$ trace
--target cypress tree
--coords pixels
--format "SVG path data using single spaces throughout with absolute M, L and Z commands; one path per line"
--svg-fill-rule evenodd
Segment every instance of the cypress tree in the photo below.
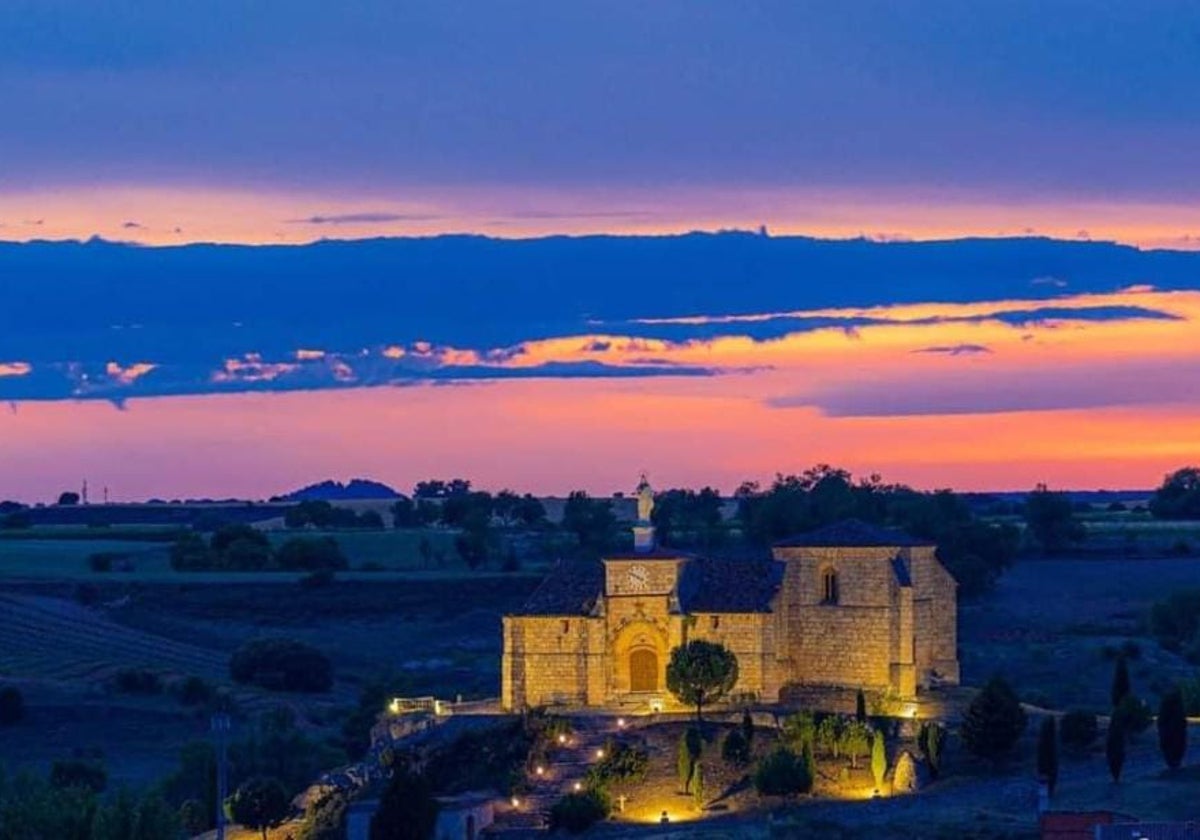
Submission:
M 1118 707 L 1125 698 L 1131 694 L 1132 690 L 1130 677 L 1125 656 L 1123 654 L 1117 657 L 1113 678 L 1111 693 L 1112 708 Z
M 926 722 L 921 725 L 918 738 L 918 746 L 928 765 L 931 777 L 935 779 L 939 776 L 944 745 L 945 731 L 939 724 L 932 722 Z
M 1119 782 L 1126 754 L 1126 735 L 1119 718 L 1114 717 L 1110 721 L 1106 741 L 1106 757 L 1109 769 L 1114 782 Z
M 877 730 L 874 734 L 872 743 L 871 768 L 875 783 L 876 792 L 882 788 L 887 769 L 886 748 L 883 733 Z
M 1015 692 L 1001 677 L 993 677 L 972 701 L 964 716 L 961 731 L 964 744 L 973 754 L 985 758 L 997 758 L 1011 749 L 1026 727 L 1026 715 Z
M 857 721 L 861 723 L 866 722 L 867 718 L 866 700 L 863 689 L 860 687 L 857 692 L 856 697 L 856 710 L 855 714 Z
M 1037 748 L 1037 769 L 1039 777 L 1046 782 L 1048 793 L 1053 796 L 1057 784 L 1059 765 L 1057 729 L 1055 717 L 1048 717 L 1041 723 Z
M 744 712 L 741 724 L 742 734 L 748 749 L 752 748 L 754 733 L 754 726 L 752 717 L 750 712 L 747 708 Z
M 689 791 L 693 771 L 694 761 L 689 746 L 686 732 L 680 739 L 678 747 L 677 768 L 678 778 L 681 792 L 685 793 Z
M 1166 765 L 1172 770 L 1176 770 L 1182 765 L 1187 746 L 1187 720 L 1181 688 L 1177 686 L 1162 697 L 1159 708 L 1157 724 L 1160 749 Z
M 694 804 L 697 810 L 703 810 L 704 792 L 704 783 L 703 764 L 700 762 L 696 762 L 692 776 L 691 785 L 691 792 L 693 796 Z

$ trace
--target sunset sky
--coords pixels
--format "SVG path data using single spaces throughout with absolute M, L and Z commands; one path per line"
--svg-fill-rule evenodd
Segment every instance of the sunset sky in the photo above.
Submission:
M 735 485 L 826 461 L 926 488 L 1153 487 L 1166 471 L 1200 460 L 1200 261 L 1200 237 L 1200 7 L 1186 2 L 742 2 L 354 2 L 339 10 L 311 0 L 185 3 L 0 0 L 0 401 L 0 498 L 46 500 L 86 479 L 118 498 L 268 495 L 325 478 L 372 477 L 406 488 L 421 477 L 454 475 L 546 493 L 628 490 L 642 468 L 660 485 Z M 458 239 L 352 252 L 195 250 L 188 243 L 273 244 L 468 233 L 504 238 L 759 229 L 771 232 L 765 243 L 632 245 L 608 263 L 612 242 L 498 252 L 503 271 Z M 1011 248 L 906 250 L 899 242 L 1014 237 Z M 145 247 L 81 250 L 1 244 L 96 237 Z M 1031 238 L 1132 245 L 1135 250 L 1049 251 Z M 788 235 L 882 243 L 871 251 L 789 241 Z

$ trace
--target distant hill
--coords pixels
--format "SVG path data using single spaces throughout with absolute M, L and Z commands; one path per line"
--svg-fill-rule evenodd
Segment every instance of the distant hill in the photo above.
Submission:
M 344 484 L 340 482 L 329 480 L 307 486 L 276 498 L 280 501 L 314 501 L 318 500 L 329 501 L 349 500 L 394 499 L 400 498 L 401 494 L 386 484 L 371 480 L 355 478 Z

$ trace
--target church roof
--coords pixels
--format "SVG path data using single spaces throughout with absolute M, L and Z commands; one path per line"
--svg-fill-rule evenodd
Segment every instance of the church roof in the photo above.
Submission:
M 604 566 L 597 560 L 576 560 L 572 561 L 560 561 L 532 594 L 517 614 L 533 616 L 591 615 L 597 600 L 604 592 Z
M 783 581 L 784 564 L 770 559 L 732 559 L 703 558 L 693 561 L 685 571 L 680 587 L 681 606 L 684 612 L 741 613 L 768 612 L 773 598 Z
M 846 519 L 776 543 L 776 547 L 903 547 L 931 545 L 933 543 L 915 539 L 899 529 L 884 528 L 856 519 Z

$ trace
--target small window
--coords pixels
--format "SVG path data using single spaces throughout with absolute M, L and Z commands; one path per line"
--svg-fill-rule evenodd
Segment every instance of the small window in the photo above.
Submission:
M 821 602 L 824 604 L 835 604 L 839 603 L 839 583 L 836 571 L 832 569 L 826 569 L 822 574 L 822 598 Z
M 562 620 L 561 624 L 562 632 L 563 634 L 567 634 L 570 629 L 570 624 L 569 620 Z
M 712 615 L 710 621 L 712 631 L 719 629 L 720 625 L 720 617 L 716 615 Z

